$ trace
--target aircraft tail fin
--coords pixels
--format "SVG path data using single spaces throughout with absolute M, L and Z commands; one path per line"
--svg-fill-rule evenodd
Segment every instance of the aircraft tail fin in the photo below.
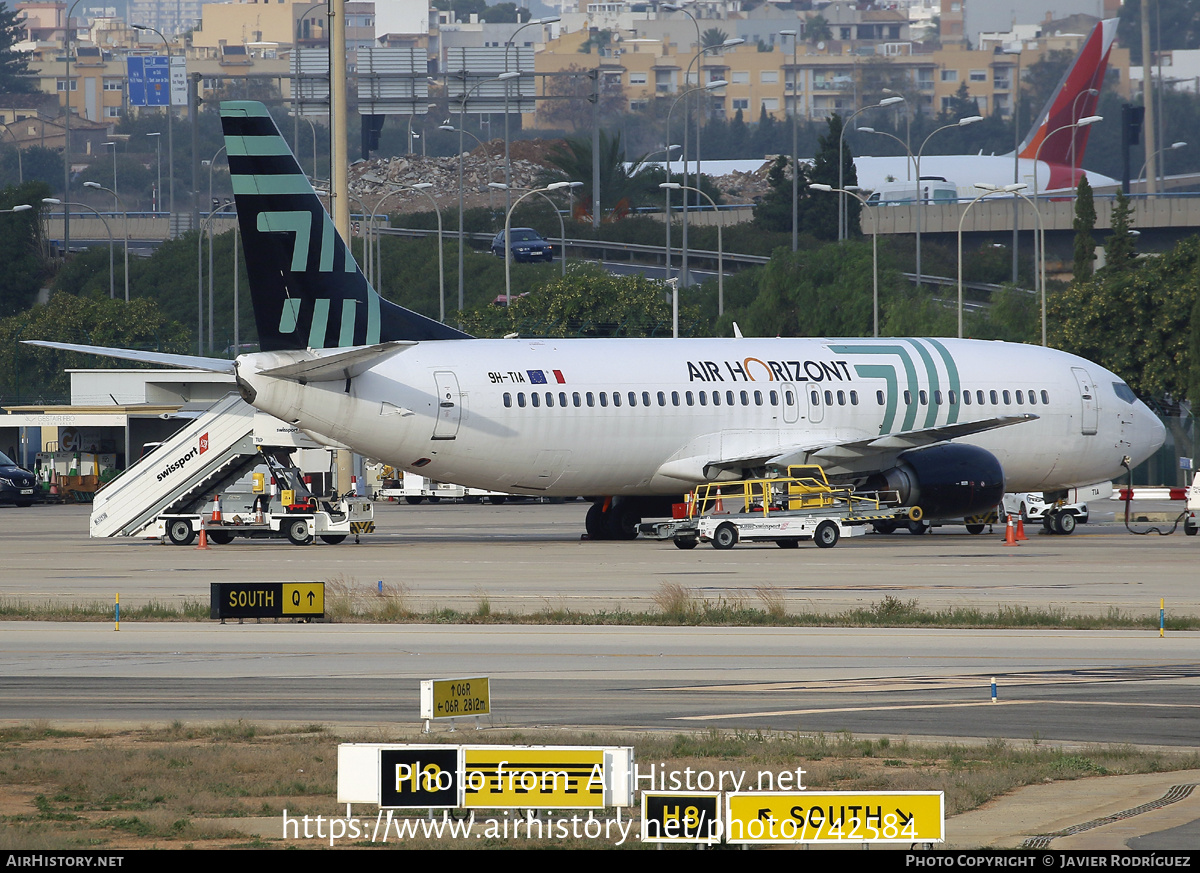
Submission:
M 245 252 L 260 347 L 263 351 L 334 348 L 374 345 L 382 342 L 460 339 L 468 335 L 385 300 L 368 283 L 264 105 L 253 101 L 226 101 L 220 109 L 233 188 Z
M 1085 41 L 1078 55 L 1061 80 L 1019 150 L 1019 157 L 1030 159 L 1037 157 L 1044 162 L 1080 168 L 1086 148 L 1090 127 L 1068 127 L 1083 118 L 1094 114 L 1098 104 L 1098 92 L 1102 89 L 1110 52 L 1116 37 L 1119 18 L 1100 21 Z

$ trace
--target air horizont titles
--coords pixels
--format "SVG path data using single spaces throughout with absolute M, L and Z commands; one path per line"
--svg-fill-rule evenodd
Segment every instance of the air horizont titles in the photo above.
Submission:
M 892 433 L 896 423 L 899 391 L 907 390 L 914 396 L 920 387 L 926 387 L 931 393 L 945 389 L 960 393 L 960 378 L 954 359 L 942 343 L 934 339 L 900 339 L 893 342 L 831 344 L 827 348 L 835 354 L 891 358 L 898 358 L 903 371 L 903 386 L 895 362 L 853 363 L 853 374 L 861 378 L 882 379 L 886 382 L 884 417 L 880 433 Z M 844 360 L 779 361 L 748 357 L 740 361 L 687 361 L 688 381 L 715 382 L 791 381 L 796 382 L 847 382 L 852 380 L 851 365 Z M 915 403 L 906 403 L 899 431 L 934 427 L 942 404 L 925 404 L 924 422 L 916 422 L 922 407 Z M 943 405 L 947 411 L 945 424 L 955 424 L 960 410 L 957 402 Z M 914 351 L 923 369 L 924 379 L 919 379 Z M 939 371 L 935 356 L 941 359 L 944 377 Z

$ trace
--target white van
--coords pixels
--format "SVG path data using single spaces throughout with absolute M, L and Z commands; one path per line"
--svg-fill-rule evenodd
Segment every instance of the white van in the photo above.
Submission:
M 893 182 L 886 182 L 870 194 L 867 200 L 868 204 L 873 206 L 878 205 L 892 206 L 905 205 L 915 205 L 918 197 L 918 189 L 915 181 L 898 180 Z M 941 177 L 923 177 L 921 181 L 922 193 L 926 203 L 935 203 L 956 202 L 959 198 L 957 186 Z

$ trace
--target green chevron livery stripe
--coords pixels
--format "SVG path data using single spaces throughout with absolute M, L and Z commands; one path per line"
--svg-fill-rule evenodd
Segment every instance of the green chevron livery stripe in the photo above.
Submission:
M 311 195 L 312 191 L 311 185 L 305 176 L 296 174 L 284 175 L 249 175 L 233 174 L 231 178 L 234 195 Z

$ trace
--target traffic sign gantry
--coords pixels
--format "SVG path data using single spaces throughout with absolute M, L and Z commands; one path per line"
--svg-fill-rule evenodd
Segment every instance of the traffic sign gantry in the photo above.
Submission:
M 728 842 L 732 844 L 817 842 L 830 843 L 942 842 L 944 838 L 944 796 L 942 792 L 804 792 L 727 794 L 725 823 Z

